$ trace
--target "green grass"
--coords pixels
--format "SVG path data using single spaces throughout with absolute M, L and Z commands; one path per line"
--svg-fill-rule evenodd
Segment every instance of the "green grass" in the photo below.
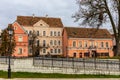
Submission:
M 51 73 L 36 73 L 22 72 L 12 72 L 12 78 L 120 78 L 120 75 L 92 75 L 78 74 L 63 74 L 53 73 L 49 74 Z M 3 71 L 0 71 L 0 78 L 7 78 L 7 72 Z

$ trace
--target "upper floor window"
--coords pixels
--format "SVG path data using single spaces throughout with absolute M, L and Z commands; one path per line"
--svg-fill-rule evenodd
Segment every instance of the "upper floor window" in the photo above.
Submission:
M 56 36 L 56 30 L 54 33 L 54 36 Z
M 61 53 L 61 49 L 58 49 L 58 53 Z
M 51 53 L 53 53 L 53 49 L 51 49 Z
M 54 45 L 57 45 L 57 41 L 55 39 L 54 41 Z
M 19 42 L 22 42 L 23 40 L 23 36 L 19 36 L 18 39 Z
M 58 32 L 58 36 L 60 36 L 60 32 Z
M 37 36 L 39 36 L 39 31 L 37 31 Z
M 32 34 L 32 31 L 29 31 L 29 34 Z
M 19 48 L 18 50 L 18 54 L 22 54 L 23 50 L 22 52 L 22 48 Z
M 44 30 L 43 32 L 43 36 L 46 36 L 46 32 Z
M 96 47 L 98 47 L 98 42 L 96 42 Z
M 73 41 L 73 47 L 76 47 L 76 41 Z
M 58 45 L 61 45 L 60 39 L 58 42 Z
M 106 46 L 108 49 L 109 45 L 108 42 L 106 42 Z
M 43 46 L 46 46 L 46 42 L 47 41 L 43 40 Z
M 56 48 L 54 52 L 57 53 L 57 49 Z
M 82 41 L 79 41 L 79 47 L 82 47 Z
M 87 45 L 87 41 L 84 42 L 84 47 L 85 47 L 89 46 Z
M 51 31 L 50 34 L 50 36 L 53 36 L 53 31 Z
M 104 47 L 104 43 L 102 41 L 101 43 L 101 48 L 103 48 Z
M 50 45 L 53 45 L 53 40 L 51 40 L 50 43 Z
M 46 53 L 46 49 L 43 49 L 43 53 Z
M 38 39 L 37 41 L 37 46 L 39 46 L 39 42 L 40 43 Z
M 94 42 L 92 40 L 90 43 L 91 48 L 92 47 L 94 47 Z

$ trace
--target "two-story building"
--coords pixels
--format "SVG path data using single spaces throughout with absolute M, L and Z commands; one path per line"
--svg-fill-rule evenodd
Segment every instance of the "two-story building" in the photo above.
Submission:
M 105 29 L 101 29 L 87 28 L 81 28 L 69 27 L 65 27 L 63 33 L 63 48 L 64 56 L 67 57 L 85 58 L 86 57 L 106 57 L 110 56 L 108 57 L 113 57 L 113 53 L 112 49 L 113 47 L 113 43 L 112 38 L 109 32 Z
M 20 26 L 22 27 L 20 28 L 24 29 L 24 32 L 28 34 L 28 35 L 32 33 L 34 31 L 35 31 L 38 37 L 37 41 L 37 45 L 38 44 L 43 47 L 38 53 L 40 55 L 48 55 L 46 54 L 55 55 L 62 55 L 63 51 L 62 53 L 62 36 L 63 26 L 62 22 L 60 18 L 55 18 L 49 17 L 45 16 L 47 17 L 43 17 L 27 16 L 17 16 L 17 18 L 15 22 L 16 23 Z M 32 51 L 30 47 L 28 50 L 29 55 L 33 54 L 32 53 L 31 51 Z M 22 38 L 25 35 L 21 35 Z M 19 34 L 19 31 L 18 32 Z

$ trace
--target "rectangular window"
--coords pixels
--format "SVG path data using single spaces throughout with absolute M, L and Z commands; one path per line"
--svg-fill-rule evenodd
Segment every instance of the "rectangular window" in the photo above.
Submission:
M 50 45 L 53 45 L 53 40 L 51 40 L 50 43 Z
M 56 36 L 56 32 L 54 32 L 54 36 Z
M 76 47 L 76 41 L 73 41 L 73 47 Z
M 61 53 L 61 49 L 58 49 L 58 53 Z
M 106 42 L 106 48 L 110 47 L 109 46 L 108 42 Z
M 51 30 L 50 35 L 51 36 L 53 36 L 53 32 Z
M 103 48 L 104 47 L 104 43 L 102 41 L 101 43 L 101 48 Z
M 54 52 L 57 53 L 57 49 L 56 48 Z
M 39 40 L 37 40 L 37 46 L 39 46 Z
M 22 48 L 19 48 L 18 50 L 18 54 L 22 54 Z
M 37 36 L 39 36 L 39 31 L 37 31 Z
M 46 32 L 44 30 L 43 32 L 43 36 L 46 36 Z
M 51 49 L 51 53 L 53 53 L 53 49 Z
M 43 49 L 43 53 L 46 53 L 46 49 Z
M 84 42 L 84 47 L 87 47 L 87 41 Z
M 46 41 L 44 39 L 43 41 L 43 45 L 45 48 L 46 45 Z
M 60 32 L 58 32 L 58 36 L 60 36 Z
M 58 42 L 59 47 L 61 44 L 60 39 Z
M 23 36 L 19 36 L 18 39 L 19 42 L 22 42 L 23 40 Z
M 82 41 L 79 41 L 79 47 L 82 47 Z

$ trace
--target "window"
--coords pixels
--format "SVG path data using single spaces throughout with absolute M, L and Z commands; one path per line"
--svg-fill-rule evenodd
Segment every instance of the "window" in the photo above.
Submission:
M 43 53 L 46 53 L 46 49 L 43 49 Z
M 96 47 L 98 47 L 98 42 L 96 42 Z
M 43 45 L 45 48 L 46 45 L 46 41 L 44 39 L 43 41 Z
M 43 36 L 46 36 L 46 32 L 44 30 L 43 32 Z
M 73 57 L 76 57 L 76 53 L 75 54 L 74 52 Z
M 50 45 L 53 45 L 53 40 L 51 40 L 50 43 Z
M 60 36 L 60 32 L 58 32 L 58 36 Z
M 82 41 L 79 41 L 79 47 L 82 47 Z
M 61 44 L 60 39 L 58 42 L 59 47 Z
M 103 48 L 104 47 L 104 43 L 102 41 L 101 43 L 101 48 Z
M 19 42 L 22 42 L 23 41 L 23 37 L 21 36 L 19 36 L 18 39 Z
M 39 31 L 37 31 L 37 36 L 39 36 Z
M 54 45 L 57 45 L 57 41 L 55 39 L 54 41 Z
M 54 32 L 54 36 L 56 36 L 56 32 Z
M 90 45 L 93 49 L 94 45 L 94 42 L 92 41 L 91 40 Z
M 76 47 L 76 41 L 73 41 L 73 47 Z
M 54 52 L 57 53 L 57 49 L 56 48 Z
M 51 49 L 51 53 L 53 53 L 53 49 Z
M 84 42 L 84 47 L 87 47 L 87 41 Z
M 29 53 L 32 53 L 32 49 L 29 49 Z
M 37 40 L 37 46 L 39 46 L 39 40 Z
M 19 48 L 18 50 L 18 54 L 22 54 L 22 48 Z
M 53 36 L 53 32 L 51 30 L 50 35 L 51 36 Z
M 61 53 L 61 49 L 58 49 L 58 53 Z
M 29 34 L 32 34 L 32 31 L 29 31 Z
M 106 48 L 110 47 L 109 46 L 108 42 L 106 42 Z

